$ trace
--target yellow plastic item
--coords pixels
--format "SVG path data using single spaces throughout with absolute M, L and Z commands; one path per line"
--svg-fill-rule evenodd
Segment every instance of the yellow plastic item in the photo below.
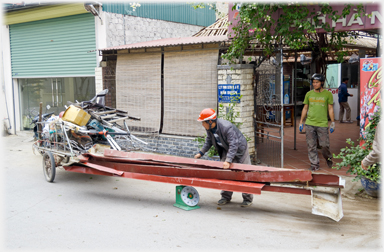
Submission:
M 70 105 L 66 110 L 63 115 L 62 118 L 62 120 L 70 122 L 80 126 L 85 126 L 89 120 L 91 116 L 86 112 L 80 108 L 78 108 L 72 105 Z

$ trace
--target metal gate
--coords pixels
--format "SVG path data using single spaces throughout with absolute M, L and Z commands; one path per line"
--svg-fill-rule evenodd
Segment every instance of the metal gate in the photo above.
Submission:
M 255 130 L 255 140 L 257 151 L 257 157 L 264 165 L 276 167 L 283 167 L 283 149 L 282 147 L 283 143 L 282 108 L 281 110 L 282 103 L 281 96 L 282 90 L 281 85 L 276 85 L 276 74 L 280 67 L 271 64 L 265 61 L 260 67 L 255 70 L 254 92 L 255 114 L 254 120 Z

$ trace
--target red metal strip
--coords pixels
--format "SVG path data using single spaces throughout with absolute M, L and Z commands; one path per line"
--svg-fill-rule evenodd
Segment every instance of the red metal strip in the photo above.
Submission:
M 304 189 L 298 188 L 283 187 L 277 186 L 273 186 L 265 185 L 262 189 L 262 191 L 278 192 L 285 193 L 300 194 L 307 195 L 311 195 L 311 190 Z
M 160 166 L 179 167 L 188 167 L 185 165 L 180 165 L 173 163 L 169 163 L 165 162 L 155 161 L 147 159 L 138 159 L 124 158 L 108 157 L 87 153 L 80 155 L 87 158 L 85 161 L 88 161 L 91 157 L 93 160 L 102 161 L 116 162 L 123 163 L 131 163 L 135 164 L 152 165 Z M 83 162 L 82 158 L 79 162 Z
M 104 172 L 113 174 L 114 175 L 119 175 L 119 176 L 123 175 L 123 173 L 125 172 L 121 171 L 107 167 L 91 163 L 87 162 L 84 162 L 83 164 L 94 169 Z
M 154 154 L 133 152 L 126 152 L 109 149 L 104 149 L 104 156 L 107 157 L 123 158 L 138 159 L 164 162 L 176 164 L 183 164 L 192 166 L 209 167 L 217 168 L 222 169 L 222 162 L 213 161 L 201 159 L 197 159 L 189 158 L 174 156 L 158 155 Z M 238 170 L 251 171 L 276 171 L 285 170 L 283 171 L 292 170 L 298 170 L 296 169 L 290 169 L 260 166 L 245 164 L 231 163 L 230 169 Z M 305 174 L 309 174 L 307 175 L 311 180 L 311 171 L 301 170 Z M 90 153 L 86 155 L 91 155 Z
M 80 162 L 82 162 L 83 163 L 88 161 L 89 159 L 90 158 L 86 155 L 79 155 L 78 157 Z
M 229 191 L 247 193 L 260 195 L 264 184 L 258 183 L 246 182 L 232 181 L 213 179 L 189 178 L 176 177 L 172 177 L 153 175 L 133 173 L 129 172 L 124 172 L 121 177 L 158 182 L 168 183 L 175 184 L 199 187 Z M 98 175 L 113 176 L 113 174 L 105 171 L 97 170 L 93 168 L 73 165 L 74 166 L 63 166 L 65 170 L 75 172 Z
M 215 179 L 220 179 L 238 181 L 261 182 L 292 182 L 305 181 L 306 177 L 303 177 L 303 173 L 301 171 L 291 170 L 271 171 L 267 172 L 263 171 L 236 171 L 220 169 L 209 169 L 190 167 L 173 167 L 167 166 L 145 165 L 126 163 L 122 163 L 106 161 L 94 160 L 92 156 L 87 164 L 91 163 L 121 171 L 139 173 L 143 174 L 162 175 L 166 176 L 187 177 Z
M 340 177 L 336 175 L 324 174 L 312 174 L 313 178 L 311 181 L 309 181 L 308 185 L 315 186 L 322 186 L 324 185 L 334 187 L 344 188 L 344 185 L 341 185 L 340 182 Z

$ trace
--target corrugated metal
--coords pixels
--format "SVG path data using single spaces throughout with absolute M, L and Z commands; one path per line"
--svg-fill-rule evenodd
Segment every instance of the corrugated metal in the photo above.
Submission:
M 140 17 L 176 22 L 202 26 L 208 26 L 212 24 L 216 21 L 215 11 L 211 9 L 207 8 L 201 9 L 194 9 L 191 4 L 185 3 L 140 3 L 141 7 L 137 7 L 135 11 L 131 8 L 129 2 L 119 3 L 103 3 L 103 11 L 108 12 L 120 14 L 136 16 Z
M 87 52 L 95 49 L 96 45 L 94 17 L 91 13 L 83 14 L 19 24 L 10 25 L 10 33 L 12 72 L 13 77 L 21 78 L 32 77 L 54 77 L 77 76 L 94 76 L 95 68 L 97 64 L 96 56 L 96 52 Z
M 193 35 L 193 37 L 212 36 L 218 36 L 227 35 L 228 25 L 228 15 L 227 15 L 224 17 L 219 19 L 213 24 L 209 26 L 204 28 L 197 33 Z
M 228 36 L 225 35 L 221 36 L 217 36 L 197 37 L 193 37 L 173 38 L 169 38 L 156 40 L 137 43 L 131 44 L 100 49 L 98 50 L 105 51 L 115 50 L 132 49 L 146 48 L 157 47 L 163 47 L 183 45 L 201 44 L 205 44 L 223 42 L 227 42 L 229 41 Z
M 87 13 L 84 7 L 84 4 L 80 3 L 71 3 L 73 4 L 58 5 L 42 6 L 34 7 L 30 9 L 27 9 L 5 13 L 4 18 L 4 23 L 7 25 L 29 22 L 60 17 L 85 13 Z

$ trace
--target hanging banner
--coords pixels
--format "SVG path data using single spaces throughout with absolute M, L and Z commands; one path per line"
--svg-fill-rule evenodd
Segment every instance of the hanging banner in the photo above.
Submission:
M 382 67 L 381 58 L 364 58 L 360 60 L 360 136 L 365 138 L 364 131 L 373 115 L 378 109 L 377 103 L 380 101 L 381 97 L 380 91 L 381 89 L 381 82 Z

